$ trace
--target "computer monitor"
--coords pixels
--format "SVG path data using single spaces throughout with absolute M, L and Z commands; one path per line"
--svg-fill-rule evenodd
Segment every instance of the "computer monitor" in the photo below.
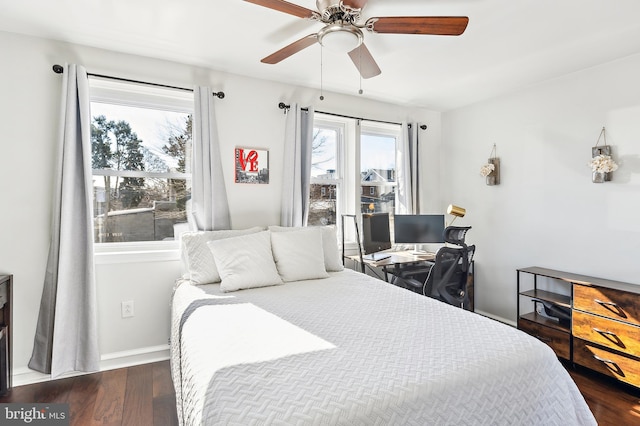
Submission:
M 362 222 L 363 244 L 362 243 L 363 254 L 367 255 L 391 248 L 392 247 L 390 235 L 389 214 L 387 213 L 367 213 L 362 215 Z M 375 258 L 375 256 L 370 257 Z
M 400 215 L 396 214 L 394 217 L 394 239 L 395 243 L 419 244 L 428 243 L 444 243 L 445 217 L 443 214 L 437 215 Z

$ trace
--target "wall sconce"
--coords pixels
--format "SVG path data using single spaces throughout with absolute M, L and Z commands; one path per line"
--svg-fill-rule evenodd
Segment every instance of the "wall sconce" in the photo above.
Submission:
M 466 209 L 455 205 L 450 204 L 447 209 L 447 214 L 453 216 L 452 220 L 447 225 L 447 227 L 452 225 L 455 220 L 459 217 L 464 217 L 466 213 Z
M 592 182 L 597 183 L 602 183 L 611 180 L 611 172 L 617 170 L 618 166 L 612 158 L 611 155 L 611 146 L 607 145 L 606 138 L 605 127 L 603 127 L 597 141 L 596 146 L 592 147 L 592 159 L 589 164 L 592 169 Z M 599 147 L 600 139 L 604 139 L 604 145 Z
M 500 184 L 500 160 L 496 156 L 496 144 L 494 143 L 488 162 L 481 167 L 480 172 L 481 175 L 486 178 L 486 185 L 492 186 Z

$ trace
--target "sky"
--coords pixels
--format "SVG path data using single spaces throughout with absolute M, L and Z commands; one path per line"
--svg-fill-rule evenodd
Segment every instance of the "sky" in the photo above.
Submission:
M 123 120 L 128 122 L 132 129 L 143 142 L 144 146 L 164 160 L 171 169 L 177 167 L 177 160 L 167 155 L 162 151 L 162 147 L 166 144 L 169 130 L 172 125 L 182 128 L 188 114 L 176 112 L 144 108 L 139 108 L 119 105 L 91 102 L 91 111 L 92 117 L 103 115 L 109 120 L 119 121 Z
M 361 135 L 361 170 L 364 171 L 371 169 L 395 169 L 395 157 L 396 155 L 395 138 L 388 136 L 383 136 Z

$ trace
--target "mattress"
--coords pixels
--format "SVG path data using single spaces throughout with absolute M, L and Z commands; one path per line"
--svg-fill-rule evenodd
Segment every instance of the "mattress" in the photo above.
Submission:
M 408 291 L 350 270 L 330 274 L 326 279 L 291 282 L 284 285 L 221 293 L 218 285 L 193 286 L 187 281 L 178 282 L 172 304 L 171 362 L 180 425 L 394 425 L 586 425 L 597 424 L 576 385 L 549 347 L 519 330 L 487 318 Z

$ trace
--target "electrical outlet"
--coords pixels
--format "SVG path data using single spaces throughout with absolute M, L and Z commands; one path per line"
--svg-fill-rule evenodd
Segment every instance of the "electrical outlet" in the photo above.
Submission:
M 122 301 L 121 304 L 121 312 L 122 318 L 126 318 L 133 317 L 134 315 L 134 304 L 133 300 L 128 300 L 130 301 Z

